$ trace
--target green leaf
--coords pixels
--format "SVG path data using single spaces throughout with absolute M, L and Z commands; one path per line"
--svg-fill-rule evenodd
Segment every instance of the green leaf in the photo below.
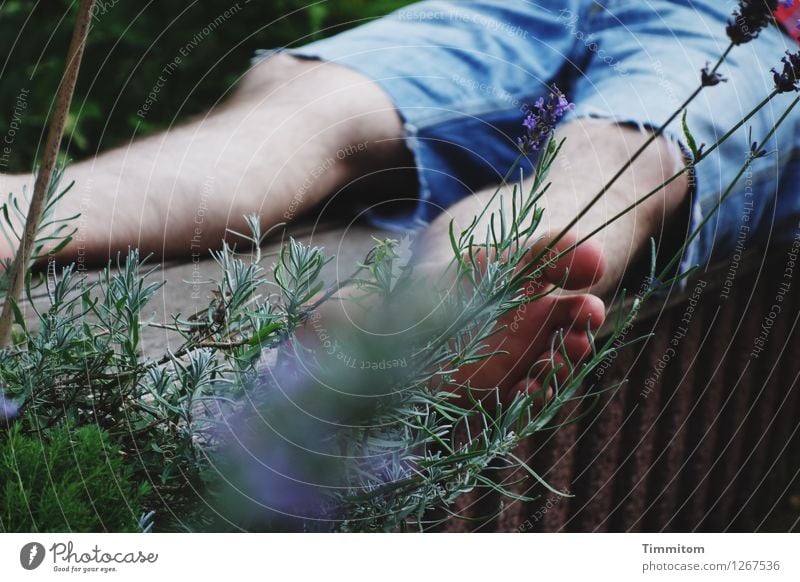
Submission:
M 688 110 L 684 110 L 682 117 L 682 127 L 684 136 L 686 140 L 688 146 L 692 154 L 693 161 L 697 160 L 698 156 L 698 149 L 694 138 L 688 126 L 687 120 L 687 116 Z

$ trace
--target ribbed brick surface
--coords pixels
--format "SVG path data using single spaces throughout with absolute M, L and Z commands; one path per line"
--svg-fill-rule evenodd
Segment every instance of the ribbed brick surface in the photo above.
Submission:
M 784 531 L 797 527 L 800 460 L 800 385 L 800 347 L 797 326 L 800 309 L 800 277 L 783 297 L 781 314 L 774 319 L 764 351 L 756 358 L 751 357 L 752 347 L 775 300 L 784 273 L 786 252 L 779 250 L 770 253 L 772 264 L 762 265 L 762 256 L 739 268 L 728 300 L 721 298 L 719 286 L 727 273 L 727 266 L 700 276 L 707 283 L 685 336 L 650 394 L 641 392 L 673 338 L 678 334 L 688 303 L 684 300 L 658 306 L 650 316 L 644 314 L 629 338 L 654 334 L 646 343 L 625 348 L 604 375 L 599 389 L 626 378 L 628 383 L 618 390 L 598 397 L 591 410 L 589 398 L 564 408 L 559 421 L 580 418 L 576 422 L 525 444 L 517 452 L 554 486 L 574 495 L 563 499 L 528 483 L 509 487 L 519 493 L 542 494 L 536 502 L 505 502 L 503 511 L 496 518 L 479 520 L 497 511 L 501 500 L 497 496 L 474 494 L 462 500 L 457 510 L 478 522 L 450 521 L 444 528 L 451 531 Z M 512 484 L 520 475 L 501 474 L 498 478 Z M 690 295 L 695 284 L 689 283 L 687 289 Z

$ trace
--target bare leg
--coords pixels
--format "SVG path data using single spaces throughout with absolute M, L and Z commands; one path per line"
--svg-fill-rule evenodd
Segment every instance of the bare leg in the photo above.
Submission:
M 527 389 L 526 379 L 536 361 L 550 360 L 549 346 L 554 333 L 561 328 L 566 332 L 565 345 L 571 360 L 578 361 L 587 351 L 586 324 L 602 324 L 605 308 L 598 295 L 608 295 L 616 286 L 628 265 L 644 246 L 649 237 L 659 233 L 680 205 L 688 190 L 688 181 L 684 179 L 675 182 L 560 260 L 548 284 L 555 284 L 567 268 L 570 276 L 565 287 L 572 290 L 587 288 L 592 293 L 554 295 L 536 303 L 523 314 L 510 314 L 498 324 L 507 326 L 507 331 L 496 338 L 488 350 L 503 350 L 509 354 L 491 358 L 461 371 L 461 381 L 469 380 L 480 386 L 500 386 L 514 391 Z M 647 138 L 646 133 L 602 121 L 571 122 L 560 129 L 559 136 L 567 139 L 564 149 L 551 174 L 553 184 L 540 203 L 545 210 L 542 231 L 551 237 L 566 226 Z M 579 221 L 574 230 L 558 247 L 564 249 L 661 184 L 682 166 L 679 147 L 658 139 L 589 213 Z M 456 204 L 430 226 L 424 238 L 425 267 L 439 271 L 452 260 L 447 230 L 451 219 L 464 228 L 485 208 L 494 189 L 475 195 Z M 485 232 L 491 212 L 500 212 L 499 199 L 488 210 L 477 232 Z M 546 285 L 530 291 L 541 292 Z
M 66 173 L 64 184 L 74 180 L 76 184 L 58 209 L 60 217 L 81 213 L 77 238 L 65 251 L 65 259 L 79 255 L 104 262 L 112 252 L 134 246 L 161 256 L 178 256 L 218 246 L 227 228 L 242 229 L 242 215 L 259 213 L 266 227 L 290 220 L 357 176 L 406 155 L 402 139 L 402 124 L 390 100 L 378 86 L 355 72 L 333 64 L 302 60 L 279 54 L 250 71 L 233 97 L 204 117 L 71 166 Z M 21 193 L 22 185 L 31 182 L 31 176 L 0 176 L 1 191 Z M 7 256 L 12 250 L 0 247 L 0 254 Z
M 556 139 L 566 138 L 565 145 L 550 174 L 551 186 L 539 203 L 545 210 L 541 232 L 555 234 L 571 221 L 648 137 L 644 132 L 600 120 L 586 120 L 565 124 L 558 132 Z M 590 289 L 595 294 L 606 295 L 615 287 L 627 267 L 645 245 L 649 237 L 660 233 L 683 201 L 688 190 L 688 183 L 685 175 L 602 231 L 591 239 L 606 259 L 605 273 Z M 662 139 L 653 143 L 607 194 L 577 223 L 572 234 L 580 238 L 607 222 L 610 218 L 671 177 L 683 164 L 679 147 Z M 450 220 L 464 227 L 484 209 L 495 190 L 491 189 L 476 194 L 452 206 L 431 225 L 425 235 L 425 247 L 429 253 L 425 262 L 440 266 L 450 261 L 448 227 Z M 477 232 L 485 232 L 491 213 L 501 211 L 498 198 L 486 212 Z

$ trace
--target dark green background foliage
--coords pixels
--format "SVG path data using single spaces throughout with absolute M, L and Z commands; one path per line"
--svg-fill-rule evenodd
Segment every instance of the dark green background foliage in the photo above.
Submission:
M 301 0 L 241 0 L 164 1 L 99 0 L 69 123 L 67 136 L 69 158 L 80 159 L 175 121 L 207 110 L 245 71 L 256 48 L 298 46 L 386 13 L 410 2 L 406 0 L 324 0 L 314 3 Z M 7 137 L 19 94 L 27 90 L 26 106 L 12 140 L 11 152 L 0 171 L 29 171 L 34 162 L 51 102 L 62 73 L 77 4 L 77 0 L 0 0 L 0 54 L 4 55 L 0 76 L 0 148 Z M 168 80 L 143 120 L 135 113 L 142 107 L 164 69 L 189 43 L 201 38 L 176 69 L 164 77 Z M 228 11 L 230 16 L 219 21 L 211 34 L 203 35 L 203 30 Z
M 147 483 L 136 485 L 133 478 L 133 469 L 125 463 L 118 447 L 110 443 L 106 434 L 96 427 L 89 426 L 74 430 L 63 428 L 49 430 L 46 437 L 24 436 L 17 425 L 0 436 L 0 532 L 94 532 L 98 531 L 127 532 L 139 531 L 137 521 L 142 511 L 142 503 L 150 489 Z

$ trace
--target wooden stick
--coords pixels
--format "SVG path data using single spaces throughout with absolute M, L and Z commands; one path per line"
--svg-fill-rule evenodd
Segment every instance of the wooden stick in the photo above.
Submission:
M 50 124 L 40 167 L 36 179 L 23 233 L 13 266 L 8 291 L 0 318 L 0 347 L 6 347 L 10 341 L 13 321 L 12 301 L 19 302 L 25 281 L 28 267 L 31 260 L 39 225 L 52 179 L 66 123 L 90 26 L 95 0 L 81 0 L 67 56 L 67 60 L 62 80 L 58 90 L 53 116 Z

